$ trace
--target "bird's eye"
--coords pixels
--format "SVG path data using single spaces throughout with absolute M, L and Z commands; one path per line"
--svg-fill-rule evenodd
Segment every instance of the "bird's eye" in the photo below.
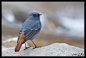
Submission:
M 36 14 L 33 14 L 34 17 L 36 17 Z

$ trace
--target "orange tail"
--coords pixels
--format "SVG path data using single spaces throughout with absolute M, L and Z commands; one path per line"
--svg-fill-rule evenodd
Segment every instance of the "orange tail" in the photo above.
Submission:
M 21 47 L 24 40 L 24 38 L 23 34 L 21 34 L 17 44 L 15 48 L 15 52 L 19 51 Z

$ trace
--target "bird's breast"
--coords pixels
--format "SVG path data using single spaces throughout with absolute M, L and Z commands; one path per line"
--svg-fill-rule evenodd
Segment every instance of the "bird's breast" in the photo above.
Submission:
M 26 28 L 29 29 L 36 29 L 39 25 L 40 24 L 36 21 L 30 20 L 29 21 L 25 21 L 23 25 L 21 26 L 26 29 Z

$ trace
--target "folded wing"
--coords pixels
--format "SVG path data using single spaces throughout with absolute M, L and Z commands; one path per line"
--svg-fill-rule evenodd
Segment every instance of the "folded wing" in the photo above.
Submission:
M 25 29 L 24 34 L 24 42 L 23 42 L 24 44 L 27 40 L 32 39 L 33 39 L 33 37 L 37 35 L 38 32 L 39 34 L 40 28 L 39 26 L 38 28 L 33 30 L 31 29 Z M 19 40 L 20 34 L 21 36 L 22 29 L 22 27 L 19 33 L 18 40 Z M 18 42 L 18 41 L 17 41 L 17 42 Z

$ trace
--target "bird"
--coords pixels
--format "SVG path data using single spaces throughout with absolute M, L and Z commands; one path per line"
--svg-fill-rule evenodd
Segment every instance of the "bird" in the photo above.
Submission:
M 37 12 L 33 12 L 29 14 L 26 20 L 25 20 L 25 22 L 22 24 L 21 29 L 20 28 L 19 35 L 18 36 L 17 44 L 15 48 L 15 52 L 18 52 L 20 49 L 22 45 L 23 44 L 25 43 L 25 49 L 24 50 L 28 49 L 29 47 L 26 47 L 26 43 L 25 42 L 26 42 L 27 40 L 31 40 L 33 44 L 35 45 L 35 48 L 38 48 L 35 43 L 33 42 L 33 40 L 37 36 L 40 31 L 42 27 L 42 25 L 41 26 L 40 15 L 43 15 Z M 31 46 L 30 46 L 31 47 Z M 41 47 L 41 46 L 40 47 Z

